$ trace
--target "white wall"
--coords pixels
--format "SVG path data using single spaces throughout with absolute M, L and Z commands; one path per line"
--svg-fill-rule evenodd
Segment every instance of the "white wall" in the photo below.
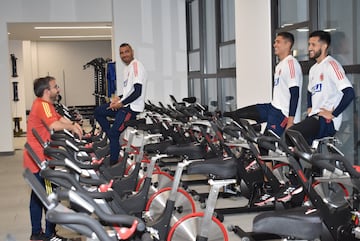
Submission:
M 134 48 L 136 57 L 143 63 L 148 73 L 147 94 L 147 98 L 157 103 L 159 101 L 170 103 L 169 93 L 180 99 L 187 96 L 187 71 L 186 48 L 185 0 L 154 0 L 150 1 L 146 0 L 125 0 L 119 1 L 113 0 L 113 12 L 121 12 L 121 14 L 114 14 L 113 27 L 118 30 L 115 34 L 113 39 L 116 50 L 121 43 L 126 42 L 130 43 Z M 124 67 L 117 53 L 117 67 L 121 72 Z M 126 10 L 123 9 L 126 5 Z
M 82 66 L 96 58 L 101 57 L 104 59 L 111 58 L 112 52 L 110 41 L 79 41 L 69 42 L 36 42 L 37 48 L 39 76 L 51 75 L 57 78 L 57 82 L 60 87 L 61 94 L 63 98 L 63 103 L 68 106 L 81 105 L 95 105 L 95 99 L 92 93 L 94 93 L 94 68 L 92 65 L 84 70 Z
M 95 99 L 92 94 L 94 91 L 94 70 L 93 66 L 83 70 L 83 65 L 96 58 L 100 57 L 107 58 L 111 58 L 112 54 L 111 41 L 83 41 L 45 42 L 22 41 L 22 55 L 17 55 L 20 66 L 22 70 L 18 70 L 21 78 L 24 82 L 25 96 L 25 102 L 24 109 L 30 110 L 32 103 L 35 98 L 33 91 L 33 80 L 40 76 L 51 75 L 55 77 L 60 87 L 60 91 L 63 98 L 62 102 L 68 106 L 79 105 L 95 105 Z M 9 41 L 9 46 L 11 50 L 13 44 L 20 41 Z M 22 128 L 26 131 L 26 125 L 24 119 L 21 124 Z
M 187 93 L 186 35 L 185 26 L 185 0 L 170 1 L 166 0 L 121 0 L 68 0 L 64 1 L 50 0 L 2 0 L 0 4 L 0 57 L 0 80 L 2 84 L 0 91 L 0 107 L 2 114 L 0 121 L 2 132 L 0 139 L 0 153 L 13 152 L 13 135 L 11 101 L 11 86 L 9 74 L 11 70 L 9 58 L 9 44 L 6 23 L 11 22 L 113 22 L 113 54 L 118 64 L 117 75 L 121 77 L 122 68 L 121 61 L 118 55 L 118 47 L 120 43 L 127 41 L 134 46 L 135 54 L 144 64 L 149 72 L 148 95 L 149 99 L 166 101 L 170 92 L 178 97 L 184 97 Z M 25 49 L 23 55 L 32 57 L 37 48 L 31 47 L 31 43 L 25 41 L 23 45 Z M 33 62 L 31 67 L 25 65 L 24 73 L 31 75 L 40 66 Z
M 271 51 L 273 41 L 271 38 L 271 5 L 270 1 L 258 0 L 242 0 L 240 1 L 235 1 L 236 54 L 237 98 L 237 106 L 238 108 L 257 103 L 264 103 L 270 101 L 272 96 L 272 61 Z

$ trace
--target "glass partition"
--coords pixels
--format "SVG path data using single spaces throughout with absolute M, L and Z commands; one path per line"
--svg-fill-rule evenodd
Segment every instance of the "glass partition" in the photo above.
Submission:
M 318 13 L 319 17 L 319 29 L 325 30 L 330 32 L 332 37 L 331 50 L 331 55 L 337 59 L 341 64 L 346 65 L 360 64 L 358 42 L 356 37 L 359 33 L 359 19 L 360 9 L 358 1 L 348 1 L 326 0 L 319 0 L 319 9 Z
M 279 3 L 279 17 L 278 15 L 279 23 L 279 27 L 283 27 L 290 26 L 297 23 L 301 22 L 308 21 L 309 17 L 309 10 L 308 1 L 300 0 L 280 0 Z

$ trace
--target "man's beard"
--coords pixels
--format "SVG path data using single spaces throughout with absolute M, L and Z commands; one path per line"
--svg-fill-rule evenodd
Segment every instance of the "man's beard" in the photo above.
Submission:
M 310 57 L 310 53 L 309 52 L 309 57 L 312 59 L 316 60 L 317 58 L 321 56 L 322 52 L 321 48 L 319 51 L 315 52 L 314 51 L 314 56 L 312 57 Z
M 53 101 L 51 102 L 55 102 L 53 103 L 57 102 L 58 98 L 58 94 L 50 96 L 50 99 Z

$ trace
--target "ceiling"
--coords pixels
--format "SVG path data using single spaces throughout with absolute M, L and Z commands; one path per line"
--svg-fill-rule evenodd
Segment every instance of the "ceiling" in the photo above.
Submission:
M 8 35 L 10 40 L 21 40 L 44 41 L 78 41 L 101 40 L 111 40 L 112 28 L 111 30 L 112 22 L 90 22 L 82 23 L 76 22 L 78 23 L 8 23 Z M 35 29 L 35 27 L 48 28 L 48 27 L 53 29 Z

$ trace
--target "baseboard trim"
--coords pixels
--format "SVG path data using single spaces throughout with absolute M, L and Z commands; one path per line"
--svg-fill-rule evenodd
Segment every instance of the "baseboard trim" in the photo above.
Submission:
M 15 155 L 15 151 L 11 151 L 7 152 L 0 152 L 0 156 L 10 156 Z

